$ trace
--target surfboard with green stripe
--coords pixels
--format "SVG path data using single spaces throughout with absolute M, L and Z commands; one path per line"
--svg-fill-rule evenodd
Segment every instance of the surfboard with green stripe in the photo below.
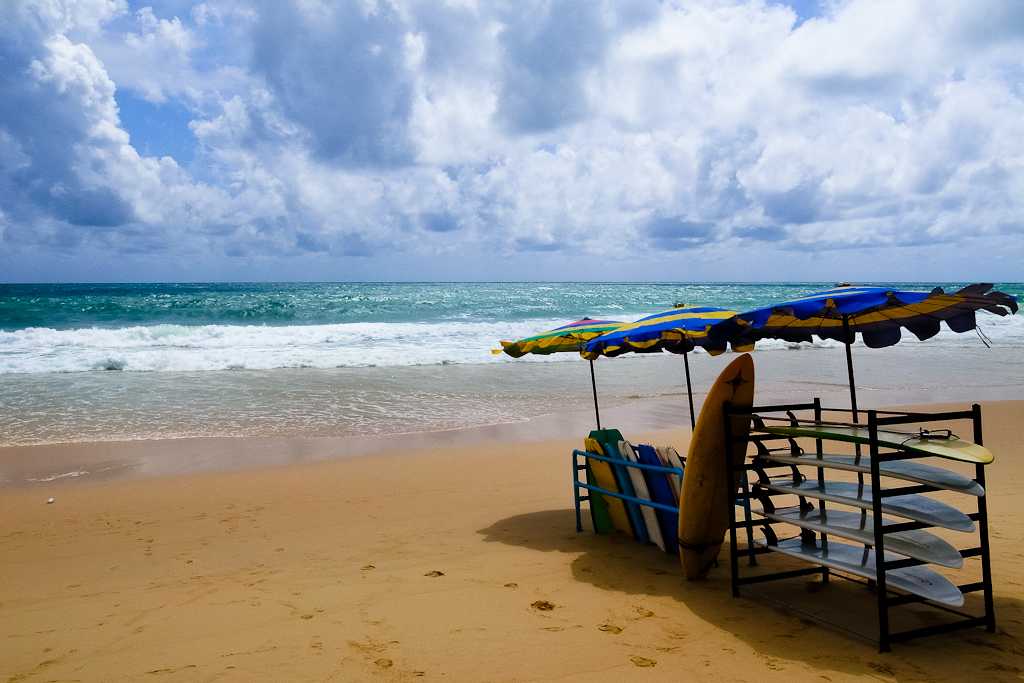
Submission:
M 988 449 L 975 443 L 957 438 L 922 437 L 919 433 L 877 430 L 877 438 L 880 445 L 889 448 L 901 449 L 910 452 L 939 457 L 966 463 L 987 465 L 994 461 L 994 456 Z M 860 444 L 871 443 L 868 427 L 821 424 L 812 424 L 792 426 L 767 426 L 763 429 L 769 434 L 793 437 L 804 437 Z

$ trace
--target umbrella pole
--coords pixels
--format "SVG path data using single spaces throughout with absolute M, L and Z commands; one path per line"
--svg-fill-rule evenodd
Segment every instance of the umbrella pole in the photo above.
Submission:
M 695 419 L 693 399 L 691 380 L 688 358 L 688 351 L 683 352 L 684 359 L 685 375 L 686 379 L 689 408 L 691 427 L 691 432 L 695 427 Z
M 849 318 L 843 315 L 844 343 L 846 356 L 851 403 L 851 410 L 853 422 L 857 422 L 859 418 L 854 375 L 852 355 L 852 344 L 853 340 L 850 333 Z M 861 457 L 861 448 L 858 443 L 855 447 L 855 463 L 859 465 Z M 858 493 L 862 492 L 864 484 L 863 473 L 858 473 Z M 865 515 L 862 512 L 862 519 Z
M 843 326 L 846 340 L 845 345 L 846 356 L 851 402 L 851 409 L 853 420 L 856 422 L 859 418 L 854 375 L 852 355 L 852 340 L 850 336 L 850 330 L 848 316 L 843 316 Z
M 594 367 L 594 360 L 589 360 L 594 404 L 596 421 L 598 430 L 602 429 L 601 425 L 598 402 L 596 386 L 596 381 Z

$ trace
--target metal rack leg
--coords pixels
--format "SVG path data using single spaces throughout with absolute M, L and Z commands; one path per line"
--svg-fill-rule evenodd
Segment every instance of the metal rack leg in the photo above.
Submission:
M 890 651 L 887 587 L 886 583 L 884 537 L 882 530 L 881 489 L 879 465 L 879 451 L 877 413 L 873 410 L 868 412 L 869 448 L 871 467 L 871 475 L 874 548 L 876 571 L 876 582 L 878 618 L 878 643 L 880 652 Z
M 976 468 L 976 479 L 985 491 L 985 495 L 978 498 L 978 520 L 981 551 L 982 577 L 984 588 L 984 593 L 986 628 L 988 632 L 995 632 L 995 616 L 988 530 L 987 499 L 988 492 L 985 481 L 984 465 L 978 464 Z M 972 404 L 974 442 L 982 446 L 983 439 L 981 416 L 981 409 L 979 404 Z
M 756 566 L 757 564 L 754 542 L 751 507 L 750 500 L 750 489 L 746 469 L 741 470 L 741 489 L 743 497 L 744 520 L 746 523 L 746 534 L 748 549 L 748 562 L 749 566 Z
M 821 422 L 823 418 L 820 398 L 816 397 L 813 400 L 815 422 Z M 823 457 L 823 443 L 821 439 L 815 439 L 816 455 L 819 459 Z M 828 553 L 828 535 L 823 532 L 820 534 L 822 551 Z M 823 565 L 821 573 L 822 583 L 828 583 L 830 576 L 830 569 Z M 826 503 L 823 499 L 819 499 L 818 504 L 819 513 L 822 515 L 822 519 L 825 519 L 826 513 Z M 825 474 L 823 467 L 817 467 L 817 480 L 820 482 L 824 481 Z
M 580 489 L 578 485 L 579 467 L 578 457 L 574 451 L 573 456 L 572 471 L 573 487 L 575 511 L 576 525 L 576 529 L 577 533 L 582 532 L 581 510 Z

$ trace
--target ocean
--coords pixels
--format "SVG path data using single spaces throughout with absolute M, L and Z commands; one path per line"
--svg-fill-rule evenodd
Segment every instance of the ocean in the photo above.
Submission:
M 574 354 L 514 359 L 489 353 L 500 339 L 516 339 L 586 316 L 628 321 L 678 303 L 711 305 L 744 310 L 830 287 L 833 283 L 715 284 L 661 283 L 174 283 L 166 284 L 56 284 L 0 285 L 0 445 L 211 436 L 388 434 L 427 431 L 523 420 L 569 407 L 586 410 L 590 388 L 586 365 Z M 929 342 L 906 341 L 894 349 L 869 352 L 912 362 L 928 355 L 934 364 L 969 374 L 972 382 L 997 367 L 988 384 L 1020 381 L 1015 359 L 1024 347 L 1024 315 L 1002 318 L 980 312 L 978 323 L 994 348 L 988 350 L 974 332 L 958 335 L 945 330 Z M 603 360 L 598 363 L 604 401 L 660 396 L 680 400 L 677 360 L 668 357 Z M 798 345 L 769 341 L 759 344 L 759 351 L 807 350 L 791 371 L 815 382 L 815 372 L 807 367 L 811 353 L 831 384 L 842 385 L 840 354 L 825 354 L 835 342 Z M 959 283 L 899 283 L 897 289 L 957 289 Z M 1003 282 L 997 288 L 1022 297 L 1024 284 Z M 718 365 L 693 363 L 702 381 Z M 906 386 L 894 380 L 893 393 Z

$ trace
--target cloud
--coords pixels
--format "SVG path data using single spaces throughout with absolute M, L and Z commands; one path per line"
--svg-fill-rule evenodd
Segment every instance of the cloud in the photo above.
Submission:
M 420 222 L 424 229 L 433 232 L 449 232 L 459 229 L 459 224 L 457 218 L 452 214 L 445 212 L 428 212 L 420 215 Z
M 702 245 L 712 239 L 714 232 L 714 227 L 713 223 L 687 220 L 681 217 L 659 217 L 651 220 L 646 226 L 645 231 L 655 245 L 659 248 L 673 251 L 687 249 Z
M 0 186 L 3 190 L 5 213 L 28 224 L 47 214 L 80 226 L 114 226 L 130 220 L 134 212 L 111 177 L 127 137 L 118 126 L 116 108 L 113 102 L 114 85 L 91 50 L 85 45 L 73 43 L 62 34 L 47 31 L 48 26 L 66 26 L 78 20 L 58 11 L 34 13 L 17 5 L 6 9 L 8 21 L 17 22 L 18 39 L 0 41 L 0 61 L 6 65 L 0 78 L 0 98 L 4 103 L 4 113 L 0 128 L 4 151 L 0 168 Z
M 499 115 L 508 127 L 517 132 L 537 132 L 550 130 L 579 120 L 588 114 L 589 105 L 585 84 L 588 69 L 597 65 L 604 55 L 609 35 L 608 27 L 604 26 L 602 3 L 586 0 L 562 0 L 558 2 L 539 2 L 516 4 L 504 18 L 500 40 L 503 52 L 501 84 L 499 99 Z
M 748 226 L 736 228 L 733 232 L 734 235 L 741 238 L 763 242 L 777 242 L 785 239 L 788 236 L 786 230 L 778 226 L 770 225 L 766 226 Z
M 397 10 L 388 3 L 289 3 L 267 0 L 259 5 L 259 19 L 255 27 L 253 70 L 263 76 L 284 113 L 309 133 L 311 150 L 318 158 L 343 165 L 374 166 L 409 163 L 413 153 L 407 130 L 412 109 L 412 75 L 406 64 L 405 24 Z
M 1023 13 L 1014 3 L 846 2 L 797 3 L 709 0 L 684 4 L 550 0 L 505 5 L 457 0 L 217 0 L 195 4 L 170 0 L 132 8 L 116 0 L 17 0 L 0 6 L 0 102 L 0 239 L 11 264 L 89 251 L 189 263 L 202 254 L 213 274 L 297 259 L 332 271 L 332 259 L 354 259 L 371 273 L 475 273 L 475 262 L 493 263 L 487 275 L 511 277 L 541 261 L 563 274 L 574 256 L 631 259 L 651 274 L 668 252 L 691 249 L 708 271 L 772 278 L 770 253 L 787 254 L 787 265 L 815 268 L 794 253 L 919 249 L 944 244 L 966 264 L 987 264 L 996 243 L 1004 256 L 1024 251 L 1019 219 L 1024 201 Z M 188 117 L 188 146 L 148 146 L 145 129 L 126 129 L 114 96 L 125 93 Z M 194 149 L 190 161 L 145 155 L 139 149 Z M 900 263 L 871 256 L 873 265 Z

